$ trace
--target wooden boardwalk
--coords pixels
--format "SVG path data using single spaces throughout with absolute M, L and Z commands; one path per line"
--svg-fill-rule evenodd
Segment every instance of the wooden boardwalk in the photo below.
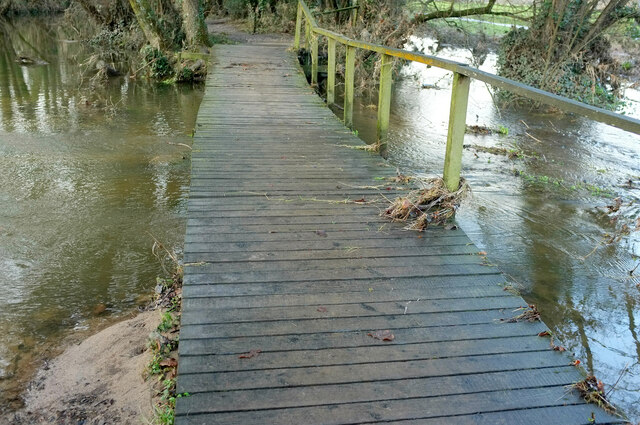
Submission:
M 191 393 L 177 402 L 176 424 L 350 424 L 361 423 L 450 424 L 589 424 L 593 412 L 598 424 L 623 422 L 586 403 L 567 387 L 583 378 L 568 356 L 550 349 L 549 338 L 536 336 L 546 328 L 542 323 L 507 323 L 526 302 L 502 289 L 506 279 L 478 254 L 478 250 L 461 230 L 430 229 L 422 234 L 402 230 L 403 226 L 380 217 L 382 195 L 392 199 L 401 188 L 391 180 L 396 174 L 378 155 L 346 147 L 361 145 L 306 84 L 293 56 L 283 45 L 217 46 L 198 120 L 192 163 L 192 177 L 187 229 L 178 391 Z M 394 341 L 380 341 L 369 335 L 387 329 L 395 336 Z

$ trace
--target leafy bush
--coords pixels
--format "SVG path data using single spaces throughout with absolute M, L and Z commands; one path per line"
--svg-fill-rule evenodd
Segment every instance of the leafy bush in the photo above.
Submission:
M 172 74 L 173 70 L 169 60 L 160 50 L 152 48 L 151 46 L 145 46 L 142 50 L 142 54 L 145 61 L 150 70 L 152 77 L 156 79 L 163 79 L 168 77 Z

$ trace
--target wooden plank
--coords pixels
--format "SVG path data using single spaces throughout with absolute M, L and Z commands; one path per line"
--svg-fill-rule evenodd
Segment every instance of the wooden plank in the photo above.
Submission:
M 496 286 L 503 290 L 506 280 L 498 271 L 492 274 L 482 275 L 471 274 L 467 275 L 424 277 L 426 276 L 404 278 L 379 278 L 324 280 L 310 281 L 306 280 L 283 282 L 264 282 L 259 285 L 248 285 L 244 283 L 191 283 L 184 288 L 184 292 L 199 296 L 209 296 L 213 295 L 221 297 L 248 296 L 259 296 L 279 294 L 288 296 L 295 294 L 339 294 L 346 292 L 359 292 L 363 291 L 373 294 L 379 292 L 385 293 L 400 290 L 420 290 L 428 294 L 441 288 L 451 288 L 453 292 L 458 288 L 479 288 Z M 425 295 L 425 299 L 431 299 L 430 295 Z
M 569 365 L 551 350 L 546 351 L 494 353 L 436 358 L 427 358 L 416 360 L 393 362 L 367 362 L 324 366 L 263 369 L 258 366 L 252 370 L 224 371 L 217 372 L 216 365 L 205 362 L 190 362 L 180 365 L 180 375 L 185 376 L 189 375 L 192 388 L 186 387 L 186 391 L 193 392 L 196 386 L 206 386 L 206 392 L 217 391 L 230 391 L 250 389 L 321 385 L 408 379 L 415 378 L 426 378 L 442 376 L 468 375 L 480 373 L 529 369 L 544 369 L 561 367 Z M 576 382 L 580 374 L 576 373 Z
M 352 331 L 323 333 L 321 338 L 314 334 L 276 335 L 221 338 L 207 338 L 187 339 L 181 340 L 180 354 L 185 356 L 222 355 L 239 355 L 247 352 L 247 347 L 259 347 L 264 352 L 274 352 L 304 350 L 323 350 L 340 348 L 365 347 L 384 345 L 389 343 L 373 339 L 367 334 L 371 331 L 357 331 Z M 394 346 L 423 343 L 447 343 L 458 341 L 481 340 L 499 338 L 530 336 L 535 335 L 547 329 L 545 325 L 539 322 L 521 322 L 507 325 L 492 323 L 466 324 L 442 327 L 418 327 L 394 329 Z
M 280 250 L 256 251 L 251 249 L 233 250 L 229 251 L 227 243 L 224 247 L 219 247 L 225 253 L 217 252 L 191 252 L 183 254 L 185 263 L 198 263 L 202 262 L 213 263 L 248 262 L 287 261 L 293 261 L 305 259 L 310 257 L 318 260 L 322 259 L 361 258 L 395 258 L 452 255 L 477 255 L 477 248 L 470 245 L 453 245 L 445 244 L 437 247 L 431 246 L 406 247 L 406 245 L 393 249 L 389 247 L 379 248 L 364 248 L 356 246 L 347 246 L 338 249 L 334 246 L 330 249 L 310 249 L 306 252 L 279 245 Z M 205 244 L 202 249 L 209 250 L 209 244 Z M 309 246 L 305 244 L 301 246 Z
M 544 375 L 537 370 L 508 371 L 492 372 L 484 374 L 444 376 L 417 379 L 411 378 L 400 381 L 381 381 L 362 383 L 351 383 L 336 385 L 308 386 L 303 389 L 297 388 L 275 388 L 228 391 L 220 393 L 194 394 L 194 403 L 206 404 L 210 412 L 263 410 L 331 404 L 335 405 L 351 403 L 410 399 L 424 397 L 432 397 L 483 392 L 503 391 L 512 388 L 530 388 L 569 385 L 579 378 L 577 371 L 567 366 L 549 369 Z M 300 400 L 298 396 L 302 390 L 305 394 L 304 400 Z M 183 389 L 189 391 L 188 381 L 183 384 Z
M 338 332 L 365 331 L 369 332 L 381 329 L 398 329 L 429 326 L 434 327 L 498 322 L 514 316 L 511 310 L 498 309 L 493 310 L 483 309 L 485 310 L 421 314 L 404 314 L 367 317 L 365 321 L 354 317 L 328 319 L 322 318 L 304 321 L 304 325 L 299 321 L 293 320 L 254 322 L 247 322 L 224 324 L 185 324 L 181 330 L 181 340 L 203 338 L 224 338 L 245 336 L 279 335 L 318 334 Z M 198 320 L 205 322 L 216 319 L 201 316 Z M 506 322 L 505 326 L 512 325 Z M 567 362 L 566 358 L 561 360 Z
M 446 264 L 427 267 L 423 266 L 387 267 L 350 267 L 339 267 L 334 269 L 286 270 L 267 273 L 261 271 L 253 272 L 235 272 L 219 273 L 201 272 L 197 266 L 186 268 L 190 272 L 185 275 L 184 282 L 188 284 L 217 283 L 246 283 L 295 282 L 308 282 L 330 280 L 343 280 L 389 278 L 414 278 L 444 276 L 454 277 L 468 275 L 474 275 L 478 276 L 499 273 L 490 267 L 472 264 Z
M 207 286 L 202 285 L 191 287 L 182 295 L 190 297 L 191 301 L 206 299 L 209 308 L 215 309 L 298 306 L 320 306 L 327 308 L 344 303 L 346 299 L 351 303 L 400 302 L 406 305 L 418 300 L 441 300 L 489 297 L 500 297 L 509 296 L 508 292 L 498 285 L 470 287 L 466 286 L 453 288 L 434 288 L 428 291 L 423 288 L 418 289 L 397 287 L 388 291 L 369 291 L 365 284 L 358 289 L 350 291 L 329 294 L 325 293 L 283 294 L 251 296 L 244 295 L 226 296 L 219 296 L 215 285 Z
M 351 365 L 431 360 L 442 358 L 455 358 L 495 354 L 542 352 L 549 349 L 549 343 L 536 336 L 497 338 L 481 340 L 449 341 L 447 353 L 442 352 L 442 343 L 421 343 L 407 344 L 400 347 L 392 344 L 346 348 L 334 348 L 322 350 L 307 350 L 267 352 L 263 350 L 255 361 L 249 362 L 235 354 L 221 355 L 187 356 L 180 358 L 184 363 L 182 372 L 186 374 L 188 370 L 200 369 L 202 363 L 210 364 L 215 363 L 215 373 L 255 370 L 327 367 L 338 365 Z M 201 392 L 214 391 L 220 387 L 213 383 L 208 386 L 197 385 Z M 573 368 L 573 382 L 580 380 L 580 374 Z
M 447 418 L 447 423 L 453 425 L 530 425 L 535 423 L 542 424 L 587 425 L 595 423 L 604 425 L 627 424 L 625 420 L 613 416 L 594 409 L 593 405 L 579 404 L 580 405 L 554 406 L 538 407 L 505 411 L 474 413 L 465 415 L 459 415 Z M 422 418 L 397 422 L 386 422 L 395 425 L 438 425 L 442 424 L 442 418 L 431 419 L 427 418 Z M 591 419 L 593 414 L 595 421 Z
M 446 312 L 471 311 L 494 309 L 513 311 L 526 306 L 520 297 L 510 296 L 495 296 L 493 297 L 484 297 L 438 300 L 425 300 L 418 298 L 400 302 L 379 301 L 343 304 L 308 304 L 301 306 L 272 306 L 241 308 L 217 308 L 212 306 L 208 298 L 190 298 L 183 302 L 185 310 L 181 319 L 182 325 L 199 324 L 204 320 L 209 324 L 237 323 L 294 320 L 311 320 L 341 318 L 368 318 L 382 316 L 429 314 Z M 323 311 L 318 311 L 318 307 L 324 307 Z M 212 313 L 207 315 L 206 310 Z M 515 311 L 511 316 L 516 316 Z

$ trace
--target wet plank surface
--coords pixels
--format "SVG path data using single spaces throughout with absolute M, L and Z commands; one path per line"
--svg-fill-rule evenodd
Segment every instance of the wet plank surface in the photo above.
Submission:
M 279 45 L 216 46 L 206 92 L 199 113 L 192 160 L 192 176 L 185 250 L 185 269 L 178 391 L 191 394 L 177 401 L 176 424 L 344 424 L 367 423 L 440 424 L 589 424 L 593 414 L 599 424 L 623 422 L 586 403 L 567 387 L 583 378 L 566 354 L 551 350 L 548 339 L 536 335 L 547 328 L 541 322 L 509 322 L 527 303 L 504 289 L 506 278 L 482 256 L 462 230 L 430 229 L 421 234 L 404 230 L 402 225 L 379 217 L 388 201 L 409 189 L 393 180 L 397 172 L 375 154 L 352 148 L 363 144 L 347 130 L 308 86 L 291 53 Z M 383 342 L 370 336 L 387 329 L 395 339 Z

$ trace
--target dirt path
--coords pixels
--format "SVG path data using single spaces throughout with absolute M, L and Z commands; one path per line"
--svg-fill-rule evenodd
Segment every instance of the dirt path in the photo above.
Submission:
M 207 20 L 208 32 L 215 34 L 225 34 L 232 42 L 240 44 L 290 44 L 292 40 L 291 36 L 286 34 L 262 33 L 253 34 L 246 32 L 246 30 L 240 27 L 241 23 L 239 22 L 234 22 L 227 18 L 213 17 Z

